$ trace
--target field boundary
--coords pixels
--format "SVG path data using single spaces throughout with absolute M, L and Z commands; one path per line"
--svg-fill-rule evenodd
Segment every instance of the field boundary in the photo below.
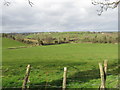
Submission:
M 99 64 L 100 75 L 101 81 L 101 85 L 99 86 L 98 87 L 99 90 L 105 90 L 106 88 L 106 83 L 107 75 L 107 71 L 108 61 L 106 60 L 104 60 L 104 63 L 99 63 L 98 66 Z M 30 87 L 28 86 L 27 85 L 28 81 L 29 83 L 29 78 L 30 74 L 31 66 L 32 65 L 28 64 L 25 75 L 22 86 L 22 90 L 26 90 Z M 63 75 L 62 80 L 63 78 L 63 81 L 61 85 L 63 86 L 53 86 L 57 88 L 62 88 L 62 90 L 66 90 L 67 86 L 67 81 L 68 83 L 67 79 L 67 75 L 68 71 L 67 67 L 64 67 Z M 41 86 L 45 87 L 48 86 L 52 86 L 50 85 L 38 85 L 36 86 Z

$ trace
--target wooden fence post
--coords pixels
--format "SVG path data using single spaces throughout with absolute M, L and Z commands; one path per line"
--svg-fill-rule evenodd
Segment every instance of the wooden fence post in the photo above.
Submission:
M 108 61 L 106 59 L 104 62 L 104 70 L 105 76 L 105 80 L 106 82 L 107 74 L 107 65 Z
M 64 67 L 64 71 L 63 78 L 63 90 L 67 89 L 66 88 L 66 84 L 67 76 L 67 67 Z
M 22 90 L 26 90 L 27 89 L 26 84 L 27 84 L 30 72 L 30 67 L 32 66 L 28 65 L 26 71 L 25 77 L 22 85 Z
M 101 79 L 101 83 L 100 90 L 105 90 L 105 76 L 103 67 L 101 63 L 99 63 L 100 75 Z

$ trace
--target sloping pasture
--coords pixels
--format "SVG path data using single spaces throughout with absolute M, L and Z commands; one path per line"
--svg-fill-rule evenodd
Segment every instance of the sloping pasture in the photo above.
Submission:
M 15 41 L 8 39 L 3 38 L 3 52 L 2 50 L 3 57 L 2 55 L 3 61 L 3 67 L 2 65 L 3 73 L 2 77 L 3 79 L 3 87 L 21 87 L 25 73 L 26 67 L 29 64 L 31 64 L 30 82 L 27 84 L 31 87 L 37 87 L 35 88 L 45 87 L 53 87 L 53 88 L 57 87 L 61 87 L 62 85 L 63 67 L 68 67 L 68 72 L 67 87 L 74 88 L 98 88 L 100 84 L 100 80 L 98 62 L 103 62 L 106 58 L 108 61 L 108 70 L 107 87 L 110 88 L 116 88 L 117 86 L 117 72 L 118 52 L 118 45 L 116 44 L 92 44 L 88 43 L 70 44 L 53 45 L 47 46 L 39 46 L 27 48 L 13 49 L 8 49 L 8 47 L 25 46 L 27 45 L 16 41 Z

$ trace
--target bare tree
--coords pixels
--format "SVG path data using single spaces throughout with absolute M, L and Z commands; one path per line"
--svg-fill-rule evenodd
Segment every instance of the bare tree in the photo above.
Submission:
M 92 4 L 95 5 L 99 5 L 100 7 L 99 11 L 98 9 L 97 12 L 98 10 L 98 15 L 101 15 L 105 10 L 106 12 L 109 8 L 113 9 L 117 7 L 120 3 L 120 0 L 112 1 L 114 0 L 110 1 L 112 0 L 92 0 Z

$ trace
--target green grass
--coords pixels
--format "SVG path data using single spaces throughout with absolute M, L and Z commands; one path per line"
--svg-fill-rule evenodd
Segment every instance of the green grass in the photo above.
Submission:
M 62 84 L 63 69 L 64 67 L 68 67 L 67 87 L 74 88 L 98 88 L 100 84 L 99 70 L 98 63 L 103 62 L 106 58 L 108 61 L 108 73 L 107 84 L 106 84 L 108 88 L 116 88 L 117 79 L 117 71 L 116 67 L 118 59 L 118 46 L 115 44 L 90 44 L 86 43 L 76 44 L 63 44 L 59 45 L 41 46 L 32 47 L 28 48 L 12 49 L 6 49 L 9 47 L 20 46 L 25 45 L 25 44 L 15 41 L 9 39 L 3 38 L 3 52 L 2 50 L 3 56 L 3 83 L 3 87 L 21 87 L 23 80 L 27 64 L 31 64 L 30 82 L 29 83 L 30 87 L 38 87 L 40 85 L 46 85 L 50 84 L 53 87 L 57 86 L 61 86 Z
M 27 44 L 21 43 L 21 42 L 10 39 L 6 38 L 3 38 L 2 41 L 2 47 L 3 45 L 2 49 L 3 48 L 15 47 L 22 46 L 27 46 Z

